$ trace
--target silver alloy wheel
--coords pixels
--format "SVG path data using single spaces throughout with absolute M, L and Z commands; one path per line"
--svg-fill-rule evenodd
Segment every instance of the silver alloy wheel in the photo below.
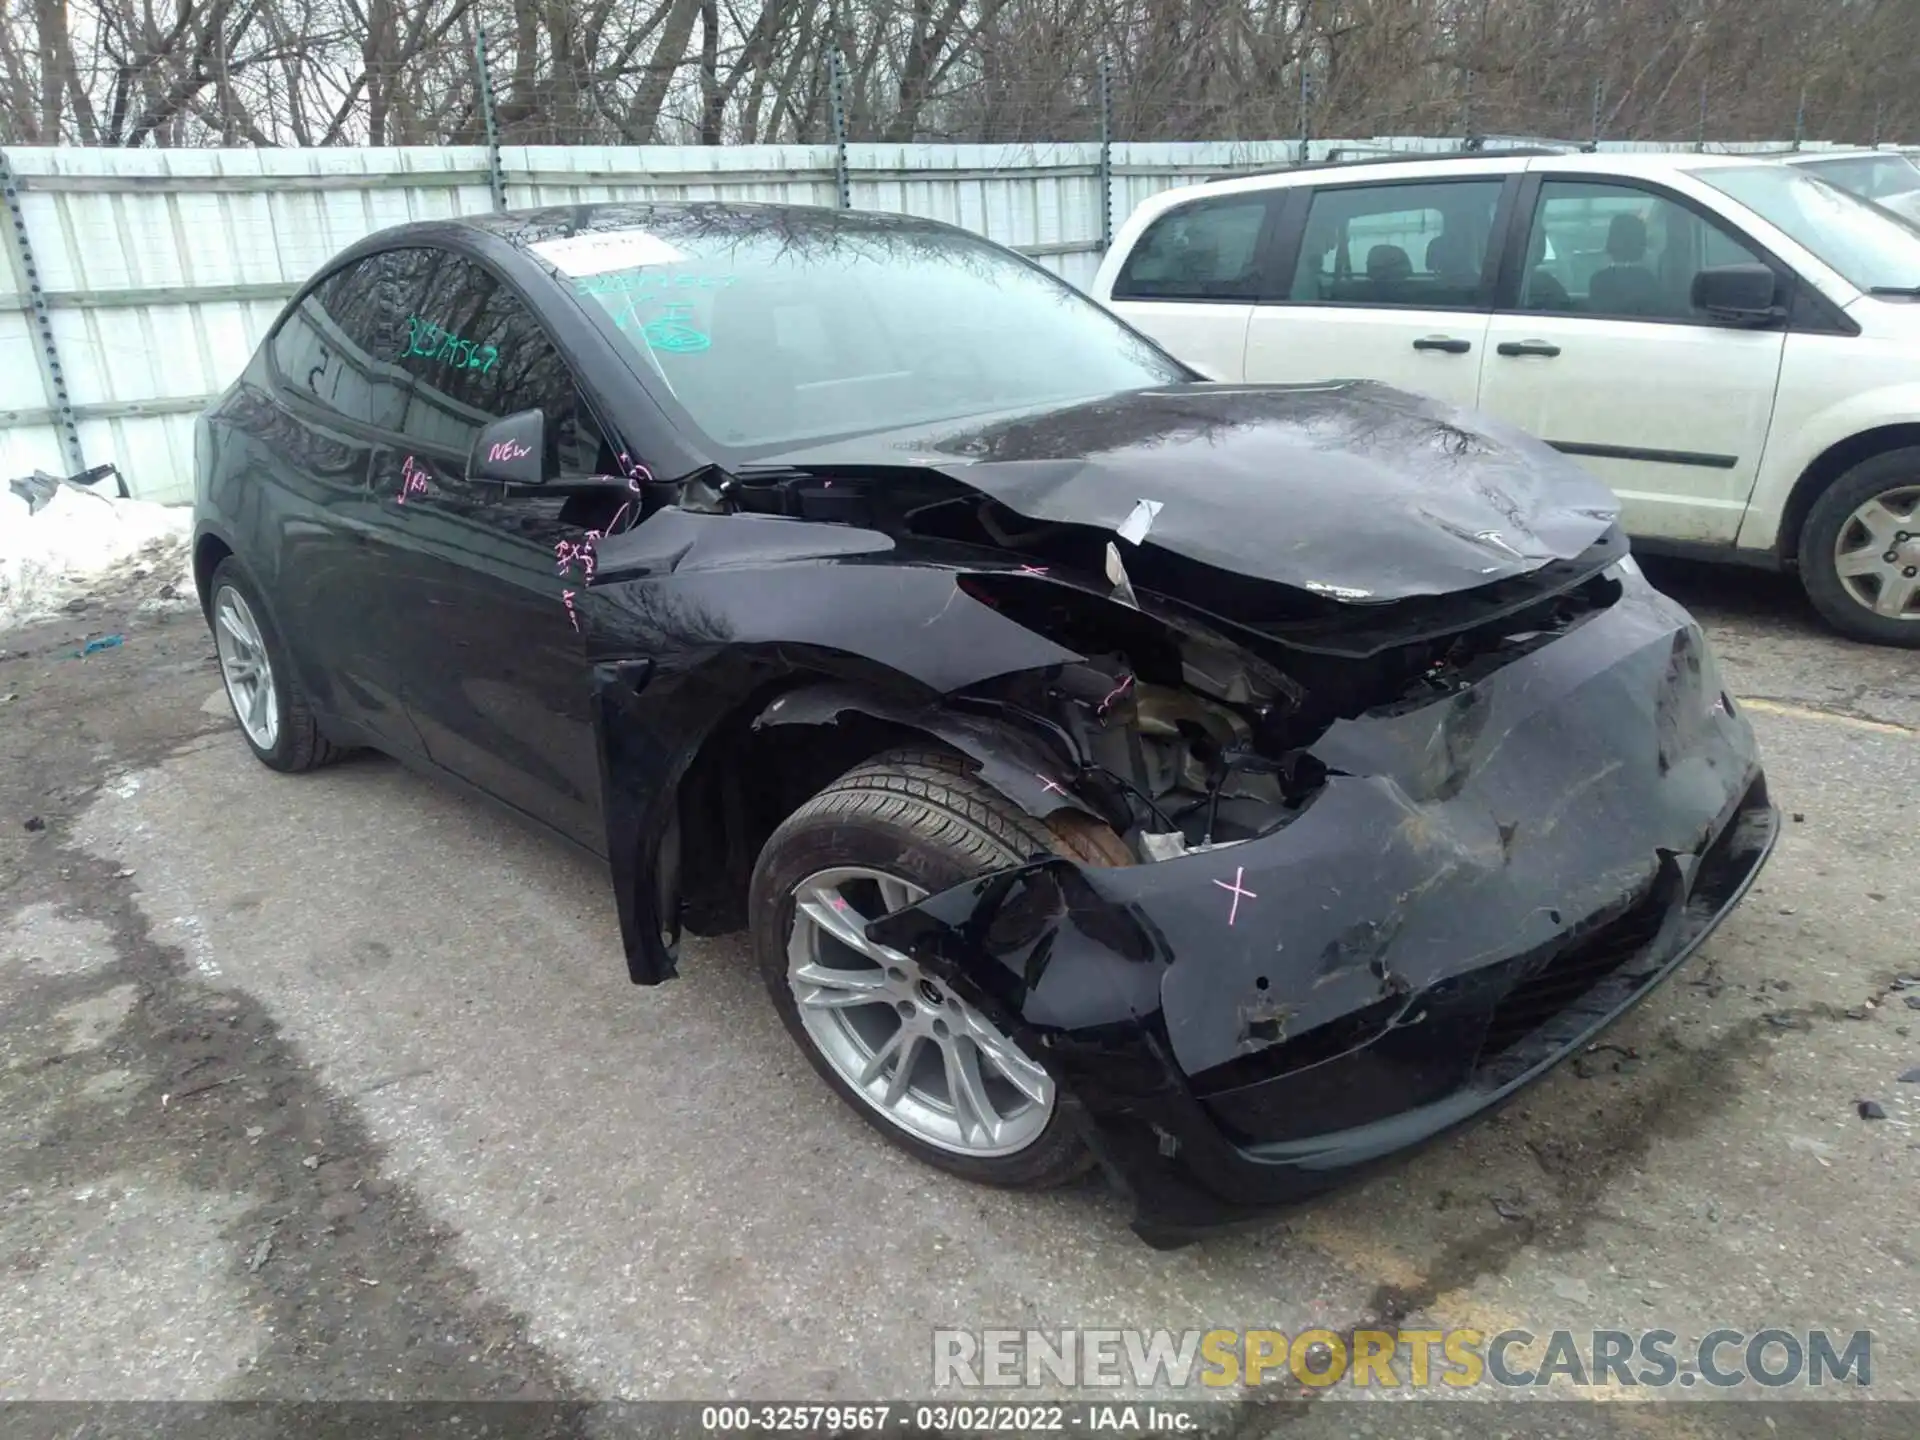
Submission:
M 244 731 L 261 751 L 272 751 L 278 732 L 278 709 L 275 685 L 261 630 L 245 598 L 232 586 L 222 587 L 214 601 L 216 647 L 229 700 Z
M 1049 1076 L 985 1018 L 905 955 L 869 940 L 863 932 L 868 922 L 924 898 L 926 892 L 906 881 L 863 867 L 838 867 L 811 874 L 796 887 L 788 950 L 788 977 L 803 1026 L 824 1058 L 861 1098 L 900 1129 L 941 1150 L 978 1159 L 1009 1155 L 1031 1145 L 1045 1129 L 1055 1106 L 1055 1088 Z
M 1840 528 L 1834 544 L 1834 568 L 1851 597 L 1863 607 L 1882 617 L 1920 622 L 1920 484 L 1887 490 L 1858 506 Z

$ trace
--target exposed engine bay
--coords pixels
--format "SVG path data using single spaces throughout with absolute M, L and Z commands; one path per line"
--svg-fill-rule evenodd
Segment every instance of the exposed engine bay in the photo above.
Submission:
M 1337 720 L 1432 703 L 1563 633 L 1619 596 L 1619 585 L 1597 572 L 1612 558 L 1604 544 L 1578 564 L 1510 585 L 1512 592 L 1483 623 L 1405 601 L 1374 607 L 1381 620 L 1341 627 L 1353 608 L 1131 547 L 1129 556 L 1084 526 L 1028 523 L 993 501 L 971 500 L 918 512 L 912 526 L 923 534 L 934 517 L 951 533 L 960 508 L 995 547 L 1049 562 L 962 579 L 967 593 L 1085 658 L 1047 673 L 1014 675 L 954 698 L 955 705 L 999 705 L 1053 733 L 1081 762 L 1074 787 L 1129 844 L 1140 861 L 1158 861 L 1251 839 L 1285 825 L 1323 785 L 1328 770 L 1308 749 Z M 1403 631 L 1398 643 L 1380 643 L 1372 628 Z
M 1084 766 L 1076 789 L 1102 804 L 1103 817 L 1134 844 L 1140 860 L 1159 860 L 1256 835 L 1272 828 L 1319 787 L 1318 766 L 1288 742 L 1289 720 L 1299 713 L 1302 697 L 1291 681 L 1250 656 L 1183 636 L 1172 657 L 1121 651 L 1095 654 L 1048 677 L 1020 677 L 1002 686 L 1008 703 L 1055 724 L 1069 736 Z

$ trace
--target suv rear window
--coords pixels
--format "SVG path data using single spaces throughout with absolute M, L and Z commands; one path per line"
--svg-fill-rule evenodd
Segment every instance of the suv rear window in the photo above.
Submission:
M 1252 300 L 1259 292 L 1261 239 L 1270 207 L 1267 195 L 1246 195 L 1205 200 L 1179 206 L 1155 220 L 1139 238 L 1114 284 L 1113 300 L 1183 299 Z

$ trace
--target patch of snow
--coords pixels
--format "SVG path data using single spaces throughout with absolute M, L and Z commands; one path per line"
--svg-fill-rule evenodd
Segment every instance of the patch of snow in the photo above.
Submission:
M 155 577 L 155 591 L 171 580 L 177 601 L 192 603 L 191 565 L 189 560 L 190 508 L 98 494 L 63 484 L 45 504 L 31 514 L 24 498 L 0 487 L 0 627 L 22 624 L 56 612 L 69 600 L 141 564 Z

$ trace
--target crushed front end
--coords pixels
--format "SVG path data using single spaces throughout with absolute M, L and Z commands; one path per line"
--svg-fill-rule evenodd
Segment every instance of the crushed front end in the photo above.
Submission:
M 1062 721 L 1055 748 L 1086 756 L 1076 774 L 1032 764 L 1025 805 L 1054 790 L 1120 829 L 1119 809 L 1150 815 L 1128 835 L 1141 863 L 1106 867 L 1046 856 L 943 893 L 874 923 L 868 934 L 943 974 L 1055 1071 L 1107 1173 L 1133 1197 L 1138 1233 L 1159 1245 L 1270 1212 L 1484 1112 L 1587 1042 L 1690 955 L 1753 882 L 1778 833 L 1753 739 L 1692 619 L 1642 580 L 1615 532 L 1558 579 L 1539 571 L 1525 582 L 1547 599 L 1470 624 L 1454 597 L 1447 632 L 1417 646 L 1362 643 L 1353 624 L 1318 638 L 1305 621 L 1284 632 L 1293 663 L 1211 675 L 1204 638 L 1179 661 L 1187 689 L 1072 667 L 1048 681 L 1092 722 Z M 1257 759 L 1265 717 L 1312 740 Z M 1003 611 L 1019 612 L 1024 592 L 1013 583 L 977 592 Z M 1017 703 L 1006 696 L 970 706 L 969 724 Z

